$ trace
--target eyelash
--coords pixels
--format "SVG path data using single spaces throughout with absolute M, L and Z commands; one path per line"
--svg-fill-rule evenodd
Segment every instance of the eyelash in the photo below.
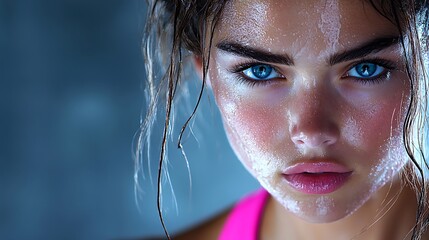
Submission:
M 391 61 L 385 59 L 377 58 L 372 58 L 368 59 L 363 59 L 350 65 L 350 66 L 346 72 L 347 73 L 360 64 L 367 63 L 374 64 L 384 68 L 384 72 L 373 78 L 359 78 L 351 76 L 342 76 L 341 79 L 348 78 L 354 81 L 360 83 L 364 85 L 371 84 L 377 84 L 381 83 L 386 79 L 390 72 L 397 69 L 396 65 Z M 277 68 L 269 64 L 253 61 L 249 61 L 238 64 L 231 69 L 230 72 L 234 73 L 236 80 L 240 83 L 246 84 L 251 87 L 268 85 L 273 83 L 273 79 L 265 80 L 256 80 L 245 77 L 243 71 L 255 66 L 260 65 L 266 65 L 272 67 L 274 71 L 275 71 L 284 78 L 283 76 Z
M 347 73 L 351 70 L 356 67 L 360 64 L 367 63 L 374 64 L 384 68 L 384 71 L 377 76 L 376 77 L 368 78 L 358 78 L 351 76 L 343 76 L 340 78 L 349 78 L 353 81 L 360 83 L 364 85 L 373 84 L 377 84 L 381 83 L 386 80 L 387 80 L 387 78 L 391 72 L 398 69 L 395 63 L 391 61 L 385 59 L 377 58 L 372 58 L 370 59 L 363 59 L 351 65 L 346 72 Z
M 251 79 L 243 75 L 245 74 L 242 72 L 252 67 L 259 65 L 266 65 L 272 67 L 274 71 L 275 71 L 284 78 L 282 74 L 280 72 L 276 67 L 269 64 L 253 61 L 247 61 L 249 62 L 245 62 L 238 64 L 231 69 L 230 72 L 234 73 L 236 80 L 240 83 L 246 84 L 247 85 L 251 87 L 267 85 L 272 83 L 274 81 L 270 80 L 257 80 Z

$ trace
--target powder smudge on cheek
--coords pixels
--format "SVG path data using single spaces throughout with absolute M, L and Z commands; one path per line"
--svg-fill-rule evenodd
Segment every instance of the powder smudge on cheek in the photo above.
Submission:
M 357 210 L 361 206 L 376 192 L 381 188 L 387 184 L 395 179 L 408 161 L 408 157 L 405 150 L 403 141 L 402 137 L 399 133 L 398 135 L 394 136 L 387 140 L 385 145 L 380 147 L 383 149 L 383 153 L 378 163 L 370 169 L 370 173 L 368 174 L 367 181 L 368 186 L 365 191 L 358 193 L 356 198 L 348 204 L 348 211 L 350 215 Z M 377 159 L 372 159 L 375 161 Z
M 226 132 L 231 145 L 239 159 L 250 172 L 260 181 L 265 180 L 271 182 L 276 173 L 283 167 L 284 162 L 277 158 L 270 148 L 269 143 L 272 143 L 275 136 L 274 132 L 276 128 L 272 126 L 263 109 L 257 107 L 250 101 L 244 97 L 239 97 L 233 93 L 224 94 L 229 91 L 224 91 L 222 97 L 218 99 L 219 106 L 222 113 Z
M 356 147 L 362 144 L 363 139 L 362 136 L 362 130 L 359 124 L 356 119 L 352 117 L 348 117 L 345 121 L 343 132 L 343 136 L 342 137 L 352 146 Z
M 275 174 L 282 168 L 283 161 L 276 156 L 275 155 L 269 145 L 274 144 L 273 137 L 273 129 L 266 118 L 259 115 L 253 111 L 248 112 L 244 111 L 238 111 L 234 123 L 234 128 L 241 145 L 241 149 L 244 153 L 245 157 L 243 160 L 250 164 L 253 173 L 257 176 L 258 180 L 267 179 L 272 179 Z
M 237 109 L 237 105 L 235 103 L 231 102 L 227 103 L 226 103 L 224 107 L 225 114 L 228 116 L 232 116 L 236 114 Z M 231 121 L 230 119 L 229 121 Z
M 405 120 L 406 112 L 408 101 L 404 101 L 404 94 L 396 96 L 396 97 L 401 100 L 398 106 L 392 106 L 388 107 L 389 103 L 383 105 L 385 109 L 392 109 L 378 115 L 386 117 L 380 117 L 380 119 L 385 119 L 384 123 L 376 124 L 380 126 L 379 132 L 383 132 L 382 135 L 386 136 L 384 141 L 380 147 L 380 153 L 377 157 L 378 159 L 377 164 L 373 166 L 369 175 L 372 185 L 370 191 L 374 192 L 389 182 L 392 181 L 409 161 L 409 157 L 406 150 L 403 135 L 403 124 Z M 373 130 L 377 132 L 377 129 Z M 380 111 L 382 111 L 382 107 Z M 384 130 L 380 129 L 384 128 Z
M 380 162 L 375 166 L 371 169 L 370 177 L 372 180 L 372 186 L 370 190 L 372 192 L 376 191 L 385 184 L 393 179 L 396 175 L 404 166 L 408 160 L 408 156 L 405 149 L 403 140 L 401 134 L 398 133 L 396 136 L 392 136 L 387 142 L 384 148 L 384 155 Z
M 276 172 L 280 169 L 281 162 L 270 149 L 270 143 L 276 142 L 275 132 L 278 128 L 274 126 L 277 122 L 272 119 L 276 119 L 273 115 L 273 110 L 267 107 L 261 100 L 256 97 L 250 97 L 253 93 L 249 91 L 249 87 L 244 84 L 238 82 L 226 71 L 217 62 L 216 67 L 210 68 L 208 73 L 212 83 L 213 90 L 223 121 L 225 130 L 229 141 L 236 155 L 250 173 L 254 175 L 258 180 L 267 179 L 272 179 Z

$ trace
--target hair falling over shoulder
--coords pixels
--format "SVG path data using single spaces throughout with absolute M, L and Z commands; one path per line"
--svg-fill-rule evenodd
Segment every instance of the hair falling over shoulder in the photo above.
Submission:
M 149 150 L 152 137 L 152 129 L 158 114 L 162 114 L 163 126 L 161 149 L 157 158 L 158 168 L 157 185 L 158 189 L 157 199 L 159 216 L 167 238 L 170 239 L 162 214 L 161 198 L 162 194 L 162 178 L 166 173 L 165 167 L 167 144 L 167 139 L 171 135 L 172 121 L 172 116 L 176 98 L 182 93 L 183 75 L 186 56 L 195 55 L 202 59 L 203 67 L 203 82 L 199 97 L 193 112 L 183 126 L 178 141 L 178 147 L 181 148 L 181 136 L 195 113 L 204 90 L 205 78 L 209 64 L 213 33 L 229 0 L 147 0 L 148 8 L 143 49 L 147 79 L 145 83 L 145 91 L 148 108 L 146 116 L 142 120 L 140 130 L 137 137 L 135 173 L 136 188 L 139 189 L 139 176 L 142 172 L 143 165 L 155 160 L 150 157 Z M 425 0 L 389 0 L 369 1 L 376 10 L 394 24 L 399 30 L 406 63 L 406 68 L 411 87 L 410 103 L 404 124 L 403 138 L 408 155 L 413 163 L 413 167 L 403 175 L 407 181 L 415 186 L 418 202 L 417 217 L 412 239 L 420 239 L 421 233 L 426 229 L 429 222 L 428 184 L 429 176 L 429 166 L 427 161 L 429 144 L 428 127 L 429 49 L 429 2 Z

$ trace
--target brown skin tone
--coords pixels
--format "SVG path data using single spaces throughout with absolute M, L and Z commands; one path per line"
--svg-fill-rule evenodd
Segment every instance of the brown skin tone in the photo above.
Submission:
M 396 27 L 378 13 L 368 4 L 360 0 L 264 1 L 260 0 L 242 1 L 237 0 L 225 7 L 225 14 L 213 36 L 213 46 L 208 75 L 208 81 L 216 99 L 230 143 L 241 162 L 273 196 L 268 202 L 262 221 L 260 239 L 410 239 L 410 231 L 415 221 L 416 204 L 415 191 L 400 181 L 400 175 L 408 162 L 401 140 L 402 126 L 408 102 L 410 89 L 404 66 L 400 44 L 386 44 L 361 56 L 349 57 L 336 62 L 333 57 L 382 39 L 393 39 L 399 35 Z M 327 162 L 334 162 L 349 170 L 351 174 L 343 186 L 332 192 L 321 194 L 308 194 L 293 188 L 284 178 L 284 170 L 298 163 L 307 163 L 320 158 Z M 228 214 L 223 214 L 212 221 L 181 236 L 176 239 L 216 239 Z M 367 78 L 356 73 L 358 64 L 366 63 L 377 69 Z M 257 65 L 272 69 L 268 77 L 256 78 L 251 67 Z M 264 52 L 269 58 L 254 60 L 262 54 L 254 54 L 243 47 Z M 201 61 L 196 57 L 196 69 L 201 73 Z M 422 239 L 429 239 L 427 233 Z

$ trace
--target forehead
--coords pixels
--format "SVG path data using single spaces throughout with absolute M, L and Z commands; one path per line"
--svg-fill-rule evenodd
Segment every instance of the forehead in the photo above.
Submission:
M 295 48 L 295 50 L 304 48 L 320 52 L 329 49 L 333 51 L 353 46 L 360 42 L 376 37 L 398 35 L 397 28 L 388 20 L 379 14 L 368 1 L 358 0 L 308 0 L 304 1 L 294 0 L 234 0 L 227 4 L 215 35 L 215 40 L 225 40 L 236 41 L 246 45 L 257 46 L 266 45 L 269 51 L 282 52 L 287 44 L 287 49 Z

